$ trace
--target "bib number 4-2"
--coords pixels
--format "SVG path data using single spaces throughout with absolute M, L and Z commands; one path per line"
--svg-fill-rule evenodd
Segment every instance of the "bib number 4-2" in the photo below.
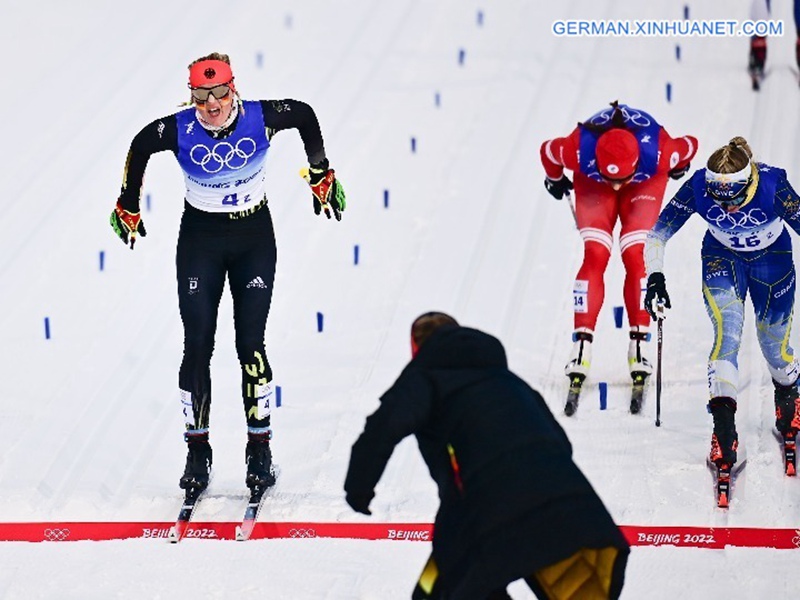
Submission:
M 238 206 L 241 200 L 241 204 L 247 204 L 251 199 L 249 194 L 245 195 L 244 198 L 239 198 L 238 193 L 226 194 L 222 200 L 222 204 L 225 205 Z

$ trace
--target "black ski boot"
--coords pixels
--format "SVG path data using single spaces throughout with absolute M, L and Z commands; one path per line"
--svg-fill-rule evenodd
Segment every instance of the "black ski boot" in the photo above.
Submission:
M 246 484 L 254 494 L 257 489 L 262 489 L 273 486 L 276 481 L 273 467 L 272 466 L 272 456 L 269 441 L 271 437 L 271 432 L 264 434 L 248 434 L 245 456 L 247 467 Z
M 779 433 L 784 434 L 800 429 L 800 396 L 796 383 L 788 386 L 783 386 L 773 380 L 773 384 L 775 389 L 774 396 L 776 421 L 775 426 Z
M 185 469 L 184 473 L 179 482 L 179 488 L 197 493 L 206 489 L 209 483 L 209 475 L 212 462 L 212 450 L 208 440 L 208 433 L 191 435 L 186 433 L 185 438 L 187 442 L 188 450 Z
M 796 447 L 798 430 L 800 430 L 800 399 L 796 383 L 789 386 L 783 386 L 773 380 L 775 391 L 774 395 L 776 420 L 775 425 L 777 430 L 781 436 L 784 454 L 784 466 L 785 474 L 789 476 L 796 476 L 797 468 Z
M 725 469 L 729 470 L 737 462 L 738 436 L 735 426 L 736 401 L 729 397 L 713 397 L 708 404 L 708 408 L 714 419 L 714 430 L 711 443 L 710 461 L 717 465 L 721 470 Z
M 748 71 L 751 77 L 753 90 L 758 91 L 764 78 L 765 63 L 767 55 L 767 41 L 765 37 L 759 36 L 751 36 L 750 49 L 748 64 Z

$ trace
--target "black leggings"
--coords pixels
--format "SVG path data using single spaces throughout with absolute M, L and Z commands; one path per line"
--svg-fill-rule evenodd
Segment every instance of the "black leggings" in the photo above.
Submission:
M 257 408 L 259 397 L 272 376 L 264 345 L 265 328 L 271 302 L 276 262 L 276 244 L 270 212 L 266 203 L 254 213 L 235 220 L 227 214 L 203 212 L 186 204 L 181 222 L 176 259 L 179 306 L 184 328 L 184 352 L 179 374 L 179 385 L 187 414 L 189 397 L 192 405 L 191 415 L 186 414 L 186 426 L 188 431 L 202 431 L 208 429 L 211 398 L 210 362 L 213 352 L 218 310 L 227 274 L 233 300 L 236 349 L 242 369 L 242 394 L 248 427 L 257 430 L 269 427 L 269 411 Z

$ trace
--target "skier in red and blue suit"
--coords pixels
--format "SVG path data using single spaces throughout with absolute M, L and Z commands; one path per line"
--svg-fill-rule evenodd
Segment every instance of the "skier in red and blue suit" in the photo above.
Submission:
M 751 76 L 753 89 L 758 90 L 765 76 L 765 68 L 767 56 L 767 36 L 761 35 L 752 35 L 750 39 L 750 45 L 748 65 L 748 71 Z M 771 19 L 771 0 L 753 0 L 751 4 L 750 17 L 751 21 L 765 21 Z M 793 0 L 793 11 L 796 34 L 795 51 L 795 61 L 800 70 L 800 0 Z
M 565 372 L 572 382 L 577 377 L 579 386 L 589 372 L 594 331 L 605 294 L 604 274 L 610 259 L 613 242 L 612 233 L 618 218 L 621 222 L 619 245 L 626 273 L 623 293 L 630 326 L 628 364 L 634 383 L 643 381 L 653 371 L 649 361 L 642 356 L 641 343 L 649 340 L 649 317 L 642 304 L 645 285 L 643 247 L 647 232 L 657 219 L 669 177 L 679 179 L 687 172 L 698 147 L 697 139 L 689 135 L 673 139 L 653 116 L 639 109 L 615 102 L 581 123 L 567 137 L 551 139 L 543 143 L 539 152 L 546 173 L 545 188 L 559 201 L 574 185 L 564 173 L 566 168 L 574 172 L 575 210 L 576 223 L 584 242 L 584 258 L 575 280 L 573 293 L 574 317 L 573 347 Z

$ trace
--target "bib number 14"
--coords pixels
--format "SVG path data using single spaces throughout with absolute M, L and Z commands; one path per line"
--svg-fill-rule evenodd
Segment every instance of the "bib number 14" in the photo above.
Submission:
M 573 295 L 573 308 L 575 313 L 588 313 L 588 281 L 584 280 L 577 280 L 574 282 Z

